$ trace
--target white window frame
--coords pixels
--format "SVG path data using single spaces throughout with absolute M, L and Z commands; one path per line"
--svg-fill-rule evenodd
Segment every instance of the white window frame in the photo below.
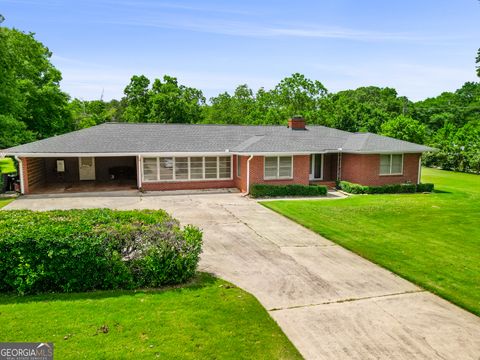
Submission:
M 397 153 L 394 153 L 390 154 L 380 154 L 379 157 L 379 175 L 382 176 L 392 176 L 403 175 L 404 167 L 404 155 L 403 153 L 399 154 Z M 399 173 L 392 173 L 392 168 L 393 160 L 392 162 L 393 155 L 401 155 L 401 172 Z M 388 156 L 390 157 L 389 164 L 389 173 L 381 173 L 381 156 Z
M 293 179 L 293 166 L 294 168 L 293 161 L 293 156 L 289 155 L 283 155 L 279 156 L 264 156 L 264 180 L 276 180 Z M 266 158 L 276 158 L 277 160 L 277 175 L 273 177 L 267 176 L 266 175 Z M 280 176 L 280 158 L 283 157 L 289 157 L 291 162 L 290 175 L 288 176 Z
M 319 178 L 315 178 L 315 155 L 318 155 L 318 153 L 312 153 L 310 156 L 310 166 L 312 171 L 309 174 L 309 180 L 314 181 L 319 181 L 323 180 L 324 174 L 324 155 L 323 153 L 319 154 L 321 155 L 321 161 L 320 176 Z
M 144 173 L 144 159 L 142 156 L 141 163 L 141 173 L 142 183 L 157 183 L 180 182 L 189 182 L 208 181 L 212 181 L 233 180 L 233 159 L 232 155 L 206 156 L 200 156 L 177 156 L 177 157 L 186 158 L 188 159 L 188 174 L 187 179 L 176 179 L 176 158 L 175 156 L 147 156 L 147 158 L 156 158 L 157 162 L 157 169 L 156 167 L 157 176 L 156 180 L 146 180 Z M 165 180 L 160 180 L 159 158 L 172 158 L 173 166 L 173 179 Z M 190 171 L 192 157 L 202 157 L 202 163 L 203 179 L 191 179 L 191 169 Z M 217 178 L 213 178 L 205 179 L 205 157 L 215 157 L 217 166 Z M 228 157 L 230 160 L 230 176 L 226 178 L 219 177 L 220 173 L 220 157 Z

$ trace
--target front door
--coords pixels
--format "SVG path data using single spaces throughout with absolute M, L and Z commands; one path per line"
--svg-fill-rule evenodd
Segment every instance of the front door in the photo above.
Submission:
M 82 180 L 95 180 L 95 158 L 93 157 L 80 157 L 79 160 L 79 179 Z
M 323 154 L 311 154 L 310 157 L 310 180 L 322 180 L 323 178 Z

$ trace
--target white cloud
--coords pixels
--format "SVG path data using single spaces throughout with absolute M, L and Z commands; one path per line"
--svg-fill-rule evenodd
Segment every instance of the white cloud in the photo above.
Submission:
M 401 96 L 406 96 L 411 100 L 421 100 L 428 97 L 436 96 L 445 91 L 453 91 L 459 88 L 467 81 L 478 81 L 473 70 L 473 64 L 471 69 L 466 68 L 432 65 L 426 65 L 410 63 L 399 63 L 391 62 L 377 63 L 373 63 L 351 66 L 320 64 L 313 64 L 313 76 L 321 80 L 328 89 L 333 92 L 348 89 L 354 89 L 358 87 L 371 85 L 383 87 L 394 87 Z
M 402 32 L 389 32 L 375 31 L 328 26 L 319 26 L 315 24 L 304 24 L 301 26 L 283 23 L 284 24 L 269 24 L 261 25 L 257 22 L 253 22 L 210 18 L 203 18 L 196 16 L 184 16 L 178 15 L 173 19 L 170 17 L 162 18 L 161 14 L 155 14 L 155 16 L 138 18 L 132 16 L 128 19 L 121 20 L 107 21 L 108 23 L 118 25 L 175 29 L 214 34 L 247 37 L 272 38 L 276 37 L 280 38 L 285 37 L 311 38 L 342 39 L 356 41 L 397 41 L 416 42 L 435 41 L 448 42 L 459 39 L 456 37 L 442 35 L 429 36 Z

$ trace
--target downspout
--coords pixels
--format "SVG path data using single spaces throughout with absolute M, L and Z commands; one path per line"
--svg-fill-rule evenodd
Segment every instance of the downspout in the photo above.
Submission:
M 24 194 L 24 186 L 23 169 L 23 164 L 22 159 L 17 156 L 15 156 L 15 158 L 18 163 L 19 170 L 20 186 L 20 193 L 23 194 Z
M 247 161 L 247 165 L 246 184 L 247 189 L 245 194 L 243 195 L 245 196 L 249 195 L 250 181 L 250 161 L 252 160 L 253 156 L 254 155 L 250 155 L 250 156 Z
M 337 159 L 337 181 L 341 181 L 342 176 L 341 171 L 342 173 L 342 164 L 341 166 L 342 158 L 342 148 L 338 148 Z
M 421 180 L 421 156 L 423 155 L 420 155 L 419 158 L 418 173 L 417 185 L 418 184 L 420 184 Z

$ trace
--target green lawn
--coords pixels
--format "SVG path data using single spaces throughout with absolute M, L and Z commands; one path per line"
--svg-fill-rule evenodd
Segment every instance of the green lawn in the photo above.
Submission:
M 423 169 L 422 182 L 435 182 L 436 192 L 432 194 L 372 195 L 360 195 L 340 200 L 284 201 L 265 202 L 263 205 L 280 213 L 372 261 L 467 309 L 480 316 L 480 176 L 429 169 Z
M 0 199 L 0 208 L 4 207 L 5 206 L 9 203 L 13 201 L 15 199 L 11 199 L 11 198 L 9 199 Z
M 300 355 L 276 324 L 253 296 L 230 284 L 202 273 L 192 284 L 178 288 L 152 291 L 104 291 L 76 294 L 56 294 L 20 297 L 9 295 L 0 295 L 0 340 L 5 341 L 31 341 L 54 342 L 56 359 L 96 358 L 146 358 L 177 359 L 301 359 Z

